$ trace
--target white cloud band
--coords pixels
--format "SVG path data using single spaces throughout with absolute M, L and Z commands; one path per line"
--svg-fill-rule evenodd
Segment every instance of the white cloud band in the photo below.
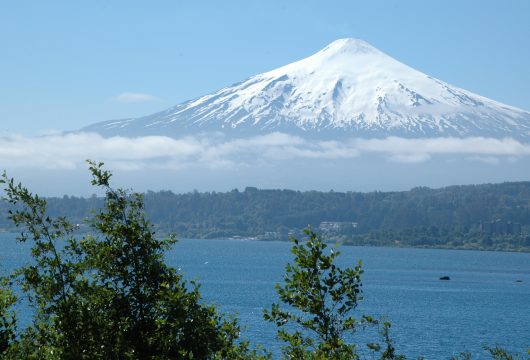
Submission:
M 0 167 L 63 168 L 85 167 L 84 160 L 89 158 L 106 162 L 116 169 L 146 169 L 150 168 L 175 169 L 194 166 L 225 167 L 247 165 L 252 166 L 266 162 L 282 161 L 294 159 L 321 159 L 328 160 L 353 158 L 371 153 L 380 154 L 393 161 L 412 163 L 424 162 L 438 155 L 464 155 L 470 159 L 494 164 L 503 159 L 511 160 L 530 155 L 530 144 L 522 143 L 511 138 L 501 139 L 475 137 L 467 138 L 439 138 L 411 139 L 392 137 L 381 139 L 353 139 L 342 141 L 314 141 L 282 133 L 274 133 L 242 139 L 229 139 L 221 137 L 188 137 L 177 139 L 161 136 L 149 136 L 132 138 L 120 137 L 105 138 L 92 132 L 34 137 L 14 136 L 0 137 Z

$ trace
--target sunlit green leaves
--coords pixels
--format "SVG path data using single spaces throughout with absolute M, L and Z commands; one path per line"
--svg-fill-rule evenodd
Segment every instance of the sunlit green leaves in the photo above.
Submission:
M 31 242 L 32 263 L 16 271 L 13 275 L 35 312 L 32 324 L 25 330 L 17 332 L 11 309 L 15 300 L 8 288 L 0 288 L 0 354 L 10 359 L 259 359 L 268 357 L 249 348 L 249 344 L 239 340 L 239 328 L 235 319 L 226 319 L 215 307 L 202 304 L 198 285 L 184 282 L 182 275 L 165 263 L 164 253 L 176 243 L 175 235 L 160 237 L 156 235 L 150 222 L 145 217 L 142 195 L 110 187 L 111 173 L 103 168 L 103 164 L 89 161 L 93 184 L 102 188 L 105 193 L 105 206 L 88 222 L 93 232 L 82 236 L 74 233 L 74 227 L 64 218 L 52 218 L 47 215 L 46 201 L 4 175 L 0 181 L 5 187 L 6 200 L 14 207 L 9 218 L 23 231 L 18 240 Z
M 309 229 L 305 231 L 308 238 L 305 243 L 292 238 L 293 246 L 291 250 L 294 256 L 294 264 L 286 264 L 283 286 L 277 285 L 276 289 L 281 301 L 293 310 L 283 310 L 279 304 L 273 304 L 270 310 L 264 312 L 264 318 L 278 326 L 278 337 L 287 344 L 284 348 L 284 357 L 289 358 L 312 359 L 353 359 L 357 357 L 355 344 L 344 342 L 344 335 L 355 332 L 356 321 L 351 315 L 362 295 L 360 276 L 362 272 L 360 264 L 353 269 L 342 269 L 335 265 L 335 259 L 341 253 L 334 249 L 326 251 L 327 246 L 318 235 Z

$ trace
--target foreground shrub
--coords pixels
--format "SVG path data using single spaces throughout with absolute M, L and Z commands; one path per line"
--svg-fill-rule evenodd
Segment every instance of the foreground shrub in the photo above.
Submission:
M 379 321 L 370 316 L 364 315 L 359 319 L 354 318 L 354 312 L 362 296 L 361 276 L 363 272 L 360 261 L 354 268 L 340 268 L 334 263 L 340 253 L 336 250 L 326 251 L 327 246 L 320 236 L 306 228 L 307 241 L 302 242 L 292 237 L 293 246 L 291 250 L 294 255 L 294 264 L 287 264 L 284 277 L 284 285 L 275 285 L 280 299 L 287 307 L 283 308 L 278 304 L 273 304 L 270 310 L 264 313 L 265 319 L 276 324 L 279 338 L 286 343 L 283 349 L 283 357 L 291 359 L 356 359 L 360 357 L 358 345 L 352 341 L 354 335 L 358 330 L 368 327 L 380 327 L 381 343 L 377 342 L 367 344 L 368 349 L 375 353 L 381 359 L 403 359 L 404 357 L 396 354 L 389 333 L 390 323 Z
M 164 253 L 176 242 L 173 235 L 163 238 L 157 237 L 144 213 L 142 195 L 119 189 L 113 189 L 110 184 L 111 173 L 102 169 L 102 164 L 90 163 L 90 170 L 93 177 L 92 184 L 105 190 L 105 206 L 90 221 L 92 233 L 81 238 L 74 234 L 74 227 L 64 218 L 51 219 L 46 212 L 46 201 L 4 175 L 1 181 L 5 187 L 6 198 L 14 207 L 9 216 L 15 225 L 23 229 L 18 241 L 31 243 L 32 263 L 16 271 L 12 278 L 19 283 L 25 297 L 34 310 L 33 322 L 25 329 L 16 334 L 14 316 L 11 310 L 15 298 L 7 288 L 0 291 L 0 351 L 5 358 L 30 359 L 235 359 L 257 358 L 257 354 L 249 350 L 247 343 L 238 341 L 239 329 L 235 320 L 226 319 L 214 307 L 202 304 L 198 286 L 184 281 L 181 274 L 164 262 Z

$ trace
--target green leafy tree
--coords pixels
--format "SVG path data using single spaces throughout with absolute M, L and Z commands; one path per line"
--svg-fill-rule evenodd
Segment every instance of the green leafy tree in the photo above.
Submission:
M 31 254 L 33 258 L 33 263 L 16 271 L 12 278 L 17 278 L 30 303 L 35 309 L 34 323 L 21 335 L 21 339 L 6 350 L 6 355 L 15 358 L 31 358 L 54 359 L 62 353 L 64 358 L 73 358 L 73 353 L 82 353 L 82 337 L 76 333 L 78 321 L 77 320 L 76 297 L 79 287 L 83 282 L 81 267 L 74 259 L 77 242 L 73 234 L 73 227 L 63 218 L 51 219 L 46 213 L 46 201 L 38 196 L 32 194 L 20 184 L 15 184 L 13 179 L 9 179 L 4 172 L 1 182 L 6 185 L 5 189 L 6 199 L 15 209 L 9 211 L 9 217 L 15 225 L 24 228 L 18 239 L 21 242 L 32 241 Z M 58 248 L 58 239 L 63 239 L 65 245 L 62 251 Z
M 369 316 L 363 316 L 358 321 L 353 315 L 358 303 L 362 299 L 361 262 L 353 268 L 342 269 L 334 263 L 340 253 L 333 249 L 327 253 L 327 246 L 319 235 L 306 228 L 307 241 L 303 243 L 294 238 L 291 239 L 294 245 L 291 250 L 295 257 L 294 264 L 287 264 L 284 279 L 284 285 L 275 285 L 280 299 L 288 308 L 282 309 L 279 304 L 273 304 L 270 311 L 265 311 L 264 318 L 278 326 L 278 337 L 287 344 L 283 348 L 283 357 L 291 359 L 359 359 L 358 345 L 348 341 L 359 328 L 378 325 L 378 321 Z M 369 349 L 379 354 L 381 359 L 391 359 L 400 358 L 395 353 L 388 331 L 390 324 L 384 323 L 382 329 L 383 339 L 386 346 L 375 343 L 367 344 Z
M 518 353 L 512 353 L 501 347 L 497 346 L 493 347 L 485 346 L 484 350 L 488 353 L 492 360 L 517 360 L 521 359 L 521 360 L 525 358 L 525 356 Z M 459 354 L 452 356 L 450 360 L 472 360 L 473 358 L 471 353 L 467 352 L 463 352 Z M 530 360 L 530 348 L 527 352 L 526 358 Z
M 11 286 L 8 279 L 3 277 L 0 280 L 0 358 L 2 357 L 15 340 L 16 328 L 16 317 L 12 310 L 13 305 L 16 303 L 16 299 L 11 290 Z
M 512 360 L 523 359 L 525 355 L 513 354 L 502 348 L 498 346 L 492 347 L 488 347 L 487 345 L 484 349 L 490 354 L 492 359 L 495 360 Z M 527 359 L 530 359 L 530 348 L 527 352 Z
M 164 262 L 164 254 L 176 241 L 173 235 L 163 238 L 157 237 L 150 222 L 145 219 L 142 195 L 110 187 L 111 173 L 102 168 L 102 163 L 89 162 L 93 178 L 92 184 L 105 190 L 105 205 L 90 222 L 93 232 L 81 238 L 74 233 L 74 227 L 64 218 L 52 218 L 47 215 L 46 201 L 4 175 L 1 181 L 5 186 L 6 198 L 14 208 L 9 216 L 14 223 L 23 229 L 19 241 L 32 243 L 33 263 L 18 270 L 14 275 L 35 311 L 33 323 L 15 338 L 12 323 L 4 310 L 8 310 L 14 301 L 9 292 L 0 291 L 0 345 L 5 358 L 52 359 L 248 359 L 265 357 L 249 349 L 248 343 L 239 341 L 239 328 L 235 319 L 227 319 L 213 307 L 202 304 L 198 284 L 184 282 L 181 274 Z

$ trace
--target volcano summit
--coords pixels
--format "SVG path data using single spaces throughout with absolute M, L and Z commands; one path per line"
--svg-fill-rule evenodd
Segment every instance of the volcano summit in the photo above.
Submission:
M 217 132 L 242 136 L 277 132 L 326 138 L 345 137 L 361 137 L 376 138 L 394 136 L 413 138 L 424 137 L 511 137 L 524 140 L 530 139 L 530 112 L 506 105 L 451 85 L 416 70 L 396 60 L 363 41 L 356 39 L 338 39 L 314 55 L 271 71 L 254 76 L 244 81 L 191 101 L 185 102 L 158 113 L 140 118 L 109 121 L 93 124 L 80 130 L 86 132 L 96 132 L 106 136 L 120 135 L 127 136 L 160 135 L 175 137 L 202 133 Z

